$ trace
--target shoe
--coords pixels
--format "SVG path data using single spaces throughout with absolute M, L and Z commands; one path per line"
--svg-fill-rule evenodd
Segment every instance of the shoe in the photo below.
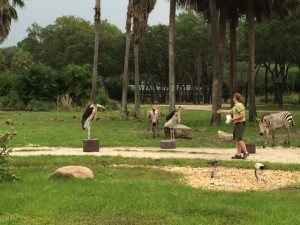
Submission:
M 234 156 L 230 158 L 233 159 L 241 159 L 244 158 L 240 155 L 235 154 L 237 155 Z
M 248 153 L 244 153 L 242 158 L 245 159 L 249 156 L 249 153 L 247 152 Z

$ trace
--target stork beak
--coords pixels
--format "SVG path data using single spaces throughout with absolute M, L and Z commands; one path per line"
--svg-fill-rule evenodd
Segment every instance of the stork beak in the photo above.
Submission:
M 100 108 L 105 109 L 105 107 L 99 104 L 97 104 L 97 107 Z

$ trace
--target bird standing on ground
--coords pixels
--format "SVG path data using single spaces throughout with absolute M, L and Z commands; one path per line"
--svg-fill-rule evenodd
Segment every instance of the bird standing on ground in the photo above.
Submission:
M 255 176 L 257 181 L 261 181 L 261 173 L 260 175 L 258 171 L 261 171 L 266 169 L 266 166 L 264 164 L 260 163 L 256 163 L 255 166 Z
M 90 139 L 91 121 L 96 120 L 97 114 L 97 107 L 105 109 L 105 107 L 99 104 L 94 103 L 88 106 L 83 114 L 81 124 L 82 122 L 82 129 L 84 130 L 86 127 L 88 130 L 88 139 Z

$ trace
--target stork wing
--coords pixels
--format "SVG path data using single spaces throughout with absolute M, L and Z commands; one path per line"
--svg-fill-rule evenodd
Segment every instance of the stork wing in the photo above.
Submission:
M 169 121 L 174 115 L 175 114 L 175 110 L 174 110 L 166 117 L 165 121 Z
M 84 112 L 82 116 L 82 120 L 81 121 L 83 130 L 85 127 L 86 126 L 84 126 L 87 119 L 91 116 L 93 109 L 93 107 L 89 106 L 88 106 Z

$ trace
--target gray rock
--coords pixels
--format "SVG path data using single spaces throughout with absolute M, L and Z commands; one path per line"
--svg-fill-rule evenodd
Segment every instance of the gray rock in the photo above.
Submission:
M 174 127 L 174 134 L 175 138 L 179 138 L 192 139 L 192 130 L 191 128 L 181 124 L 175 124 Z
M 94 174 L 93 174 L 92 170 L 86 167 L 80 166 L 66 166 L 64 167 L 58 168 L 55 172 L 51 174 L 50 178 L 57 178 L 55 179 L 62 178 L 73 178 L 86 179 L 90 179 L 94 178 Z
M 175 139 L 178 138 L 188 139 L 192 139 L 193 138 L 192 135 L 192 130 L 191 128 L 186 126 L 182 124 L 175 124 L 174 127 L 174 133 Z M 164 128 L 165 133 L 165 137 L 168 138 L 170 137 L 169 128 Z

